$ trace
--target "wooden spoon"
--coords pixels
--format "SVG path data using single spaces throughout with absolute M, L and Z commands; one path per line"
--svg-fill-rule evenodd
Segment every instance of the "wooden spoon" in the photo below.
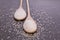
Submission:
M 27 33 L 34 33 L 37 29 L 37 24 L 36 23 L 31 16 L 30 13 L 29 5 L 28 0 L 26 0 L 27 4 L 28 16 L 24 23 L 23 28 Z
M 26 17 L 26 13 L 23 8 L 22 5 L 22 0 L 20 0 L 20 6 L 16 11 L 14 15 L 14 18 L 17 20 L 22 20 Z

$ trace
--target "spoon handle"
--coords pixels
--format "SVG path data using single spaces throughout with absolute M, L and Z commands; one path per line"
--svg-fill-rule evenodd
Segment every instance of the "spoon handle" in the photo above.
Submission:
M 29 4 L 28 0 L 26 0 L 27 4 L 28 16 L 29 17 L 31 17 L 30 12 Z
M 23 0 L 20 0 L 20 7 L 22 7 L 22 4 Z

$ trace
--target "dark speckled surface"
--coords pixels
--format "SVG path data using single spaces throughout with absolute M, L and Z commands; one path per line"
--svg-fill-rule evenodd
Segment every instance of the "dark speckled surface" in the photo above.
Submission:
M 60 0 L 29 0 L 30 5 L 31 15 L 32 16 L 34 20 L 36 20 L 38 28 L 37 32 L 33 34 L 29 34 L 24 32 L 23 27 L 23 25 L 24 21 L 18 21 L 14 20 L 14 17 L 13 16 L 16 10 L 17 8 L 18 10 L 19 4 L 19 0 L 0 0 L 0 40 L 60 40 Z M 26 4 L 25 0 L 23 2 L 23 6 L 26 12 L 26 6 L 25 2 Z

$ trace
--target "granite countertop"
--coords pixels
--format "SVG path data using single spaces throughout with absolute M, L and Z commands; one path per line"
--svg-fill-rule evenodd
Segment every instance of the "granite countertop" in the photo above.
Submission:
M 18 9 L 19 5 L 19 0 L 0 0 L 0 40 L 60 40 L 60 1 L 58 0 L 29 0 L 30 6 L 31 15 L 36 22 L 37 22 L 37 26 L 38 28 L 36 33 L 32 34 L 25 33 L 23 29 L 23 25 L 24 21 L 16 21 L 13 16 L 16 10 Z M 23 0 L 23 7 L 26 12 L 26 2 L 27 1 Z

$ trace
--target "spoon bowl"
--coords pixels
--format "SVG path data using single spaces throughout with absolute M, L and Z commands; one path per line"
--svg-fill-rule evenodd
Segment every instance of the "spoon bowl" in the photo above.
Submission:
M 31 18 L 27 19 L 29 18 L 27 18 L 24 23 L 23 27 L 26 32 L 30 33 L 34 33 L 37 29 L 37 25 L 35 21 Z
M 22 20 L 25 19 L 26 15 L 26 13 L 22 7 L 21 7 L 18 9 L 17 10 L 14 15 L 14 18 L 18 20 Z

